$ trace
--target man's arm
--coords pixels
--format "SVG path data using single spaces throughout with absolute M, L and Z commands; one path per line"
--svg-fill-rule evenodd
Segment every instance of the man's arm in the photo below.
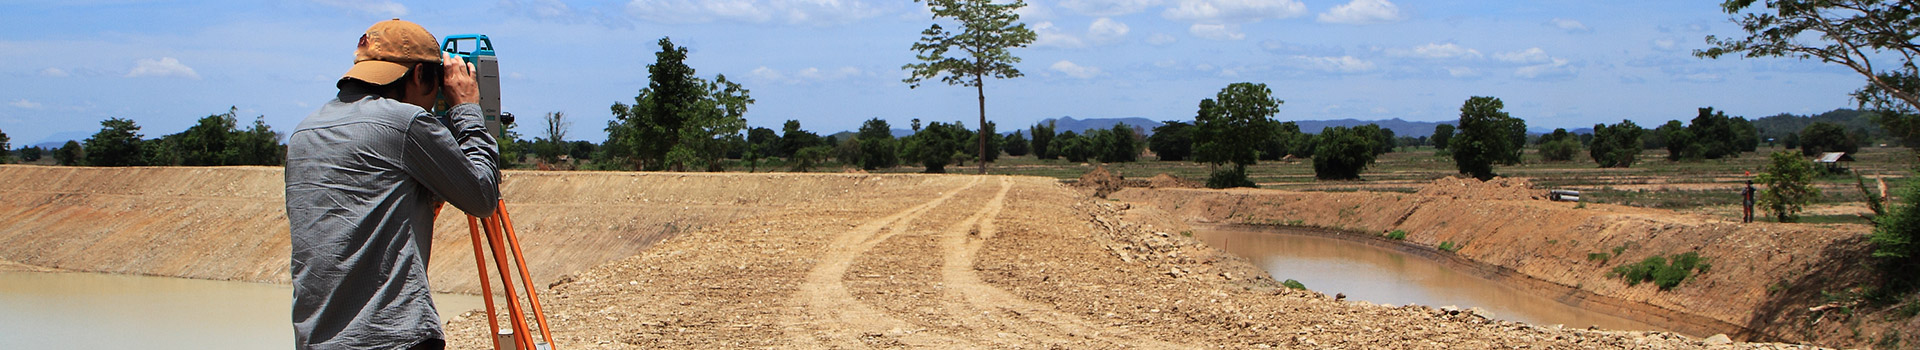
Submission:
M 486 132 L 481 120 L 479 105 L 470 103 L 456 106 L 449 113 L 450 123 L 443 124 L 439 118 L 424 111 L 413 119 L 408 130 L 408 141 L 406 147 L 407 169 L 437 195 L 469 214 L 483 217 L 492 213 L 500 198 L 498 186 L 500 175 L 496 162 L 498 149 L 493 137 Z

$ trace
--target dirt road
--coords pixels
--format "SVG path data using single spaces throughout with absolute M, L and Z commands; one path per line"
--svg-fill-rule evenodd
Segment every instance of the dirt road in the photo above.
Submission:
M 1141 348 L 1158 349 L 1223 348 L 1689 348 L 1705 346 L 1702 340 L 1666 333 L 1614 332 L 1519 324 L 1421 306 L 1388 306 L 1335 300 L 1317 293 L 1284 289 L 1250 264 L 1184 237 L 1120 220 L 1126 205 L 1091 199 L 1049 179 L 1013 177 L 917 176 L 882 179 L 888 183 L 814 206 L 793 207 L 677 236 L 637 255 L 564 277 L 550 292 L 548 308 L 560 346 L 571 349 L 688 348 Z M 485 316 L 471 313 L 449 321 L 453 348 L 486 348 Z

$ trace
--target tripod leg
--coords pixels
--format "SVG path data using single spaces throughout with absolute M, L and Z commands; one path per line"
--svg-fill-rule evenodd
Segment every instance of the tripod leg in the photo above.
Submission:
M 535 318 L 538 323 L 543 338 L 549 346 L 553 346 L 553 341 L 550 333 L 550 329 L 537 295 L 537 289 L 530 275 L 510 216 L 506 210 L 504 200 L 499 203 L 497 214 L 504 223 L 505 234 L 507 241 L 512 248 L 512 253 L 527 291 L 528 298 Z
M 476 269 L 479 275 L 479 281 L 482 287 L 481 294 L 484 299 L 491 333 L 486 336 L 494 342 L 494 349 L 500 349 L 498 335 L 499 329 L 493 297 L 486 271 L 486 265 L 481 242 L 480 225 L 475 217 L 468 216 L 470 236 L 474 250 L 474 255 L 476 259 Z
M 501 231 L 499 218 L 496 211 L 495 215 L 491 215 L 483 221 L 485 225 L 493 255 L 494 260 L 501 278 L 503 290 L 506 294 L 509 314 L 519 349 L 533 350 L 529 333 L 525 322 L 523 310 L 518 301 L 518 295 L 514 289 L 511 274 L 512 269 L 508 265 L 508 254 L 503 246 L 506 242 Z

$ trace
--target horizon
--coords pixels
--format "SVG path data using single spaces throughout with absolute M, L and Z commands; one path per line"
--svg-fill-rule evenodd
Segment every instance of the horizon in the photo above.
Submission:
M 602 141 L 610 104 L 630 101 L 643 86 L 661 36 L 689 49 L 688 63 L 702 79 L 724 74 L 753 92 L 747 125 L 776 129 L 789 118 L 822 135 L 855 128 L 875 116 L 901 127 L 909 120 L 978 122 L 972 89 L 935 84 L 909 90 L 899 67 L 915 60 L 908 47 L 932 21 L 920 3 L 861 1 L 812 2 L 740 0 L 723 3 L 674 0 L 603 2 L 512 0 L 473 6 L 411 1 L 337 1 L 170 3 L 132 0 L 1 4 L 9 33 L 0 39 L 12 83 L 0 90 L 0 127 L 21 147 L 59 135 L 92 135 L 109 116 L 133 119 L 147 138 L 180 132 L 199 119 L 237 106 L 242 123 L 260 115 L 282 135 L 334 94 L 333 81 L 351 65 L 352 43 L 368 25 L 393 16 L 415 21 L 438 35 L 485 33 L 496 42 L 502 67 L 503 109 L 533 122 L 548 111 L 568 113 L 571 139 Z M 1537 128 L 1580 128 L 1627 119 L 1646 126 L 1690 118 L 1702 106 L 1753 119 L 1782 114 L 1809 115 L 1856 106 L 1846 94 L 1866 84 L 1864 78 L 1838 65 L 1794 59 L 1693 58 L 1707 35 L 1743 35 L 1715 3 L 1634 2 L 1621 4 L 1443 1 L 1066 0 L 1029 2 L 1021 20 L 1041 35 L 1031 47 L 1012 50 L 1025 77 L 987 81 L 987 118 L 1009 131 L 1048 118 L 1190 120 L 1198 102 L 1234 82 L 1266 83 L 1284 103 L 1276 120 L 1390 120 L 1443 122 L 1457 119 L 1459 104 L 1470 96 L 1498 96 L 1512 115 Z M 514 130 L 537 137 L 534 122 Z

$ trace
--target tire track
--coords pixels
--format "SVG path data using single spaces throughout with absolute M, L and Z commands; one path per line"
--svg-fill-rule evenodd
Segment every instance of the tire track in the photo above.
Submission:
M 867 348 L 866 339 L 889 335 L 905 345 L 921 347 L 968 347 L 966 343 L 950 337 L 913 331 L 913 325 L 885 313 L 853 296 L 844 282 L 844 276 L 854 261 L 880 243 L 909 229 L 914 220 L 959 194 L 978 185 L 983 179 L 975 178 L 968 182 L 944 193 L 935 199 L 876 220 L 870 221 L 834 237 L 820 261 L 809 270 L 792 304 L 799 306 L 802 314 L 789 320 L 788 334 L 796 343 L 816 348 Z
M 1175 344 L 1129 335 L 1126 330 L 1103 326 L 1014 295 L 1007 291 L 985 283 L 975 268 L 980 249 L 997 234 L 996 221 L 1005 206 L 1006 198 L 1013 185 L 1007 178 L 1001 177 L 999 190 L 989 202 L 967 219 L 948 228 L 941 235 L 941 279 L 948 292 L 950 314 L 970 327 L 982 330 L 997 330 L 1001 337 L 987 339 L 996 345 L 1017 347 L 1022 343 L 1039 343 L 1051 347 L 1072 347 L 1188 349 L 1196 346 Z

